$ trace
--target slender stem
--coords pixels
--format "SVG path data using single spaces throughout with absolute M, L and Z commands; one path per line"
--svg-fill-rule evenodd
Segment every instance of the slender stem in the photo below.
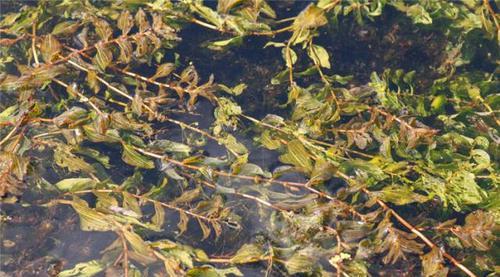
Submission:
M 320 191 L 312 187 L 305 183 L 283 181 L 272 179 L 255 176 L 256 177 L 242 175 L 238 175 L 222 171 L 213 170 L 211 171 L 214 175 L 251 181 L 258 182 L 265 182 L 278 184 L 290 188 L 302 188 L 311 192 L 321 197 L 329 200 L 335 203 L 359 218 L 364 218 L 364 216 L 358 212 L 350 205 L 326 193 Z M 167 157 L 167 156 L 154 153 L 150 152 L 138 147 L 134 147 L 134 149 L 147 156 L 152 157 L 158 159 L 164 160 L 172 164 L 185 168 L 198 171 L 203 170 L 203 168 L 198 166 L 193 165 L 184 163 Z
M 476 275 L 444 250 L 435 244 L 423 234 L 418 230 L 410 223 L 396 212 L 396 211 L 390 208 L 386 203 L 379 199 L 375 197 L 376 202 L 385 210 L 389 211 L 399 222 L 413 233 L 419 237 L 426 245 L 433 249 L 438 249 L 442 254 L 446 258 L 453 264 L 461 270 L 466 274 L 471 277 L 476 277 Z M 363 188 L 362 191 L 374 198 L 374 196 L 366 188 Z
M 227 193 L 232 194 L 255 201 L 263 205 L 276 210 L 284 212 L 288 210 L 286 210 L 278 207 L 265 200 L 259 198 L 252 195 L 247 194 L 234 191 L 235 192 L 229 192 Z M 217 189 L 216 185 L 204 180 L 199 179 L 189 174 L 183 173 L 180 174 L 184 176 L 191 179 L 197 182 L 209 187 L 213 189 Z
M 187 210 L 159 201 L 140 195 L 131 193 L 127 194 L 131 196 L 145 202 L 149 202 L 154 204 L 158 204 L 166 208 L 179 212 L 187 214 L 198 219 L 212 223 L 216 221 L 220 221 L 220 220 L 213 218 L 211 218 L 191 212 L 191 211 Z M 74 192 L 70 192 L 73 194 L 83 194 L 96 192 L 109 193 L 115 192 L 119 193 L 123 193 L 122 192 L 121 190 L 113 189 L 92 189 L 88 190 L 82 190 Z M 223 222 L 221 221 L 221 223 L 225 223 Z
M 212 135 L 207 132 L 202 130 L 180 121 L 160 115 L 160 114 L 152 109 L 146 104 L 142 103 L 141 107 L 143 107 L 155 117 L 161 121 L 165 121 L 173 123 L 183 128 L 185 128 L 198 133 L 219 143 L 223 144 L 223 142 L 218 138 Z M 115 92 L 133 102 L 133 97 L 112 85 L 108 82 L 102 78 L 96 75 L 96 79 L 110 89 Z M 90 71 L 88 69 L 69 59 L 68 63 L 78 69 L 86 72 Z M 236 152 L 226 147 L 234 156 L 240 156 Z
M 0 142 L 0 146 L 2 145 L 10 139 L 16 132 L 22 124 L 27 115 L 25 114 L 19 117 L 21 118 L 18 119 L 16 124 L 12 129 Z
M 122 264 L 124 271 L 124 276 L 127 277 L 128 277 L 128 248 L 126 240 L 122 230 L 119 234 L 122 244 L 123 249 L 122 254 L 123 252 L 123 260 Z
M 36 37 L 37 39 L 36 32 L 36 27 L 37 21 L 35 20 L 32 25 L 32 41 L 31 46 L 36 66 L 40 65 L 39 64 L 38 56 L 36 50 Z

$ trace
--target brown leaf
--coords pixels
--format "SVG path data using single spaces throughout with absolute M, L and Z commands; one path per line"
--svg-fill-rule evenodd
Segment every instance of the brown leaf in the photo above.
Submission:
M 54 60 L 58 53 L 60 53 L 62 47 L 58 40 L 52 34 L 48 34 L 50 35 L 45 36 L 41 43 L 40 47 L 40 51 L 45 62 L 50 63 Z
M 122 35 L 127 35 L 133 26 L 134 25 L 133 18 L 129 11 L 126 9 L 122 11 L 118 19 L 117 24 L 118 28 L 122 31 Z

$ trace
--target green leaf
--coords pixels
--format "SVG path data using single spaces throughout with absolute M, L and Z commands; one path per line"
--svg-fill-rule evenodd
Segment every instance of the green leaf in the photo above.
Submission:
M 226 13 L 232 8 L 242 2 L 244 0 L 221 0 L 217 2 L 217 11 L 224 13 Z
M 476 171 L 481 171 L 481 170 L 489 168 L 490 166 L 491 161 L 490 156 L 487 152 L 481 149 L 475 149 L 471 151 L 471 155 L 474 161 L 477 165 L 474 169 Z
M 285 266 L 289 274 L 293 275 L 294 274 L 305 272 L 312 272 L 314 268 L 314 262 L 312 258 L 303 254 L 297 253 L 295 253 L 292 257 L 285 261 Z
M 330 66 L 329 55 L 325 48 L 322 48 L 324 47 L 318 45 L 312 44 L 312 46 L 308 48 L 308 54 L 310 58 L 314 61 L 314 63 L 319 65 L 322 67 L 330 69 L 331 65 Z
M 15 119 L 15 113 L 18 109 L 18 105 L 16 104 L 17 105 L 13 105 L 6 108 L 1 112 L 0 113 L 0 124 L 6 123 L 10 123 L 9 122 L 13 124 Z
M 166 139 L 158 139 L 149 144 L 148 147 L 154 150 L 167 152 L 168 153 L 173 153 L 182 154 L 187 156 L 192 150 L 190 146 L 185 144 L 173 141 Z
M 80 25 L 81 24 L 75 21 L 65 21 L 60 23 L 59 23 L 53 28 L 52 35 L 63 35 L 74 34 L 77 30 Z
M 414 23 L 428 24 L 432 24 L 432 19 L 428 12 L 419 4 L 414 4 L 407 9 L 407 15 L 411 17 Z
M 113 224 L 111 220 L 106 215 L 96 211 L 96 210 L 89 207 L 86 201 L 80 199 L 75 197 L 71 203 L 72 206 L 79 215 L 80 217 L 80 228 L 84 231 L 112 231 L 116 228 Z
M 225 40 L 216 41 L 210 42 L 207 46 L 209 49 L 221 51 L 227 48 L 227 47 L 241 44 L 243 41 L 243 36 L 238 36 Z
M 198 14 L 205 19 L 219 28 L 221 28 L 223 20 L 222 19 L 218 13 L 207 7 L 202 5 L 203 4 L 198 4 L 198 2 L 194 2 L 197 3 L 193 5 L 193 7 Z
M 187 276 L 194 277 L 214 277 L 235 276 L 244 276 L 243 274 L 238 268 L 234 267 L 227 268 L 223 269 L 221 269 L 206 265 L 207 266 L 196 267 L 191 269 L 187 272 Z
M 97 53 L 95 57 L 94 56 L 94 61 L 102 71 L 106 71 L 104 70 L 111 64 L 113 57 L 111 50 L 107 48 L 103 45 L 101 44 L 96 45 Z
M 151 248 L 139 235 L 134 232 L 126 230 L 123 230 L 123 234 L 125 238 L 132 247 L 134 251 L 135 251 L 141 255 L 147 256 L 151 256 L 149 255 L 152 254 Z
M 143 155 L 136 151 L 132 145 L 126 144 L 124 142 L 123 146 L 123 150 L 122 157 L 123 161 L 130 165 L 148 169 L 152 169 L 155 167 L 154 162 L 147 157 Z
M 154 225 L 155 225 L 160 229 L 161 229 L 164 223 L 165 219 L 165 214 L 163 206 L 158 202 L 154 202 L 154 205 L 155 213 L 152 219 L 151 220 Z
M 289 68 L 291 68 L 296 62 L 298 58 L 296 53 L 293 49 L 289 47 L 286 47 L 282 49 L 282 54 L 283 58 L 286 62 L 286 66 Z
M 136 216 L 138 218 L 142 217 L 142 211 L 140 207 L 140 205 L 137 199 L 133 195 L 129 193 L 124 191 L 123 193 L 122 191 L 123 199 L 123 208 L 132 211 Z M 127 184 L 125 182 L 122 186 L 123 188 L 127 188 Z
M 55 184 L 55 185 L 59 190 L 68 191 L 75 191 L 84 190 L 92 188 L 96 185 L 95 181 L 89 178 L 69 178 L 62 180 Z
M 247 87 L 248 86 L 244 83 L 241 83 L 231 88 L 226 86 L 227 85 L 219 84 L 217 86 L 225 92 L 229 94 L 237 96 L 243 93 L 243 92 Z
M 311 155 L 307 151 L 303 145 L 299 140 L 291 140 L 287 145 L 287 150 L 286 154 L 280 156 L 280 161 L 284 163 L 292 164 L 307 171 L 307 172 L 311 172 L 313 168 L 313 164 L 311 159 Z
M 54 152 L 54 156 L 53 156 L 55 163 L 59 166 L 67 169 L 72 172 L 77 172 L 94 173 L 95 171 L 94 167 L 81 158 L 76 156 L 72 153 L 65 147 L 58 147 Z
M 59 277 L 90 277 L 94 276 L 99 273 L 105 269 L 105 265 L 101 262 L 97 260 L 93 260 L 88 262 L 80 263 L 76 264 L 72 269 L 65 270 L 56 275 Z
M 324 25 L 328 23 L 328 21 L 324 14 L 324 10 L 318 7 L 311 3 L 307 8 L 302 11 L 296 18 L 293 23 L 294 30 L 302 29 L 306 29 L 318 27 Z
M 380 197 L 384 201 L 393 203 L 397 205 L 404 205 L 416 202 L 421 203 L 425 202 L 430 199 L 425 196 L 413 192 L 410 188 L 406 187 L 393 185 L 385 186 L 381 192 Z
M 244 244 L 235 254 L 230 260 L 231 263 L 236 264 L 242 264 L 256 262 L 261 260 L 265 257 L 265 253 L 264 253 L 261 245 L 253 244 Z

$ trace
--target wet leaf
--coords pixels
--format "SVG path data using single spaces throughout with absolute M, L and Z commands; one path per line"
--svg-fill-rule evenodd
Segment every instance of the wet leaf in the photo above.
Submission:
M 96 185 L 95 181 L 89 178 L 69 178 L 60 181 L 54 185 L 60 190 L 67 191 L 75 191 L 84 190 L 92 188 Z
M 113 32 L 111 27 L 109 23 L 106 20 L 98 18 L 94 18 L 93 22 L 96 32 L 101 39 L 102 40 L 106 41 L 109 40 L 112 35 Z
M 226 40 L 222 40 L 210 42 L 207 47 L 210 49 L 214 50 L 218 50 L 220 51 L 226 49 L 227 47 L 237 45 L 242 44 L 243 40 L 243 36 L 237 36 Z
M 105 265 L 101 262 L 97 260 L 92 260 L 90 261 L 76 264 L 72 269 L 65 270 L 60 272 L 57 276 L 62 277 L 71 277 L 75 276 L 82 277 L 89 277 L 94 276 L 105 269 Z
M 97 75 L 95 71 L 91 70 L 90 69 L 87 73 L 87 82 L 89 86 L 93 91 L 93 92 L 97 94 L 100 90 L 100 84 L 98 78 L 97 80 Z
M 205 266 L 201 267 L 196 267 L 192 269 L 191 269 L 187 272 L 187 276 L 194 277 L 211 277 L 232 276 L 244 276 L 242 272 L 237 268 L 233 267 L 222 269 L 217 268 L 209 266 Z
M 179 212 L 179 221 L 177 225 L 178 230 L 179 228 L 179 233 L 182 234 L 187 230 L 189 219 L 185 212 Z
M 314 61 L 314 63 L 319 65 L 322 67 L 330 69 L 331 65 L 330 64 L 328 51 L 327 53 L 326 49 L 319 45 L 314 44 L 313 43 L 309 49 L 308 47 L 308 54 L 310 58 Z
M 183 204 L 191 202 L 199 196 L 200 196 L 201 190 L 201 189 L 199 186 L 198 188 L 191 190 L 186 191 L 182 193 L 179 197 L 175 198 L 171 203 L 176 205 L 179 204 Z
M 427 277 L 431 277 L 448 276 L 449 269 L 444 266 L 444 260 L 441 253 L 438 248 L 434 247 L 430 252 L 422 256 L 423 276 Z
M 132 247 L 132 249 L 138 253 L 139 254 L 145 256 L 150 256 L 152 252 L 150 247 L 139 235 L 134 232 L 126 230 L 123 230 L 123 235 L 127 241 Z
M 142 217 L 142 211 L 140 207 L 140 205 L 137 199 L 129 193 L 128 192 L 124 192 L 122 193 L 123 197 L 123 208 L 132 211 L 138 218 Z
M 95 64 L 103 71 L 109 66 L 112 61 L 113 58 L 111 50 L 102 45 L 96 45 L 97 53 L 94 59 Z
M 202 240 L 204 240 L 208 238 L 210 236 L 211 232 L 210 227 L 204 222 L 200 219 L 197 219 L 199 225 L 201 229 L 203 235 Z
M 53 35 L 49 34 L 50 35 L 45 36 L 42 41 L 40 47 L 40 51 L 44 60 L 48 63 L 51 63 L 57 56 L 61 51 L 62 46 L 61 45 L 57 39 Z
M 155 167 L 154 162 L 147 157 L 143 155 L 136 151 L 132 145 L 126 144 L 124 142 L 123 147 L 122 160 L 128 164 L 130 165 L 148 169 L 152 169 Z
M 59 166 L 67 169 L 72 172 L 80 172 L 91 173 L 95 172 L 94 167 L 88 163 L 83 159 L 71 153 L 69 149 L 63 148 L 57 148 L 54 152 L 54 159 L 55 163 Z
M 131 61 L 133 53 L 133 47 L 131 42 L 127 39 L 121 39 L 117 41 L 117 42 L 120 49 L 120 54 L 118 58 L 119 61 L 123 63 L 127 64 Z
M 231 88 L 226 86 L 222 84 L 218 84 L 219 88 L 221 88 L 224 92 L 237 96 L 242 94 L 243 92 L 247 87 L 247 85 L 243 83 L 241 83 Z
M 163 206 L 161 206 L 159 202 L 154 202 L 154 206 L 155 212 L 154 216 L 152 218 L 152 223 L 158 227 L 160 229 L 161 229 L 164 223 L 165 219 L 165 214 Z
M 157 69 L 155 74 L 150 78 L 153 80 L 160 78 L 165 77 L 169 75 L 174 71 L 176 67 L 175 64 L 171 63 L 164 63 L 166 64 L 161 64 Z
M 139 28 L 139 32 L 142 33 L 149 29 L 150 29 L 150 25 L 148 21 L 145 13 L 143 9 L 141 7 L 136 14 L 135 17 L 136 24 Z
M 117 25 L 120 30 L 121 30 L 122 34 L 123 35 L 127 35 L 130 31 L 131 29 L 134 25 L 133 17 L 132 16 L 128 10 L 123 10 L 120 15 L 117 21 Z
M 322 9 L 312 4 L 311 4 L 298 15 L 293 23 L 294 29 L 304 29 L 318 27 L 327 24 L 327 20 Z
M 261 245 L 253 244 L 244 244 L 235 254 L 232 258 L 231 256 L 230 262 L 234 264 L 240 264 L 256 262 L 261 260 L 265 258 L 265 254 L 263 250 Z
M 111 220 L 106 215 L 96 211 L 95 209 L 89 208 L 87 202 L 78 198 L 74 198 L 71 204 L 80 217 L 80 228 L 84 231 L 112 231 L 116 228 Z
M 296 253 L 291 257 L 285 261 L 285 266 L 289 274 L 295 274 L 303 272 L 312 272 L 314 267 L 314 262 L 311 257 L 298 253 Z
M 291 140 L 287 145 L 287 150 L 286 154 L 280 156 L 280 160 L 284 163 L 292 164 L 309 172 L 312 171 L 313 167 L 310 154 L 306 150 L 302 143 L 298 140 Z
M 457 226 L 452 229 L 454 234 L 457 235 L 460 240 L 465 247 L 472 247 L 476 249 L 482 251 L 488 251 L 496 239 L 494 232 L 499 230 L 499 228 L 495 221 L 495 216 L 491 213 L 479 210 L 470 214 L 466 217 L 464 226 Z
M 75 21 L 65 21 L 60 23 L 59 23 L 55 26 L 54 27 L 52 31 L 52 35 L 56 36 L 57 35 L 62 35 L 73 34 L 76 32 L 80 25 L 81 24 Z

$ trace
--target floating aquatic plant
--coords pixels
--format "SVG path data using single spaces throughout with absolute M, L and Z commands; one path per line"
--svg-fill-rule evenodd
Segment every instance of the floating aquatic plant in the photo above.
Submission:
M 110 276 L 243 276 L 248 264 L 264 265 L 258 275 L 275 276 L 301 274 L 320 276 L 420 275 L 427 276 L 463 275 L 474 276 L 498 274 L 497 261 L 499 208 L 499 128 L 498 59 L 499 28 L 498 5 L 492 1 L 320 0 L 316 2 L 292 3 L 255 0 L 185 1 L 158 0 L 154 1 L 41 1 L 29 5 L 16 4 L 0 16 L 0 194 L 4 205 L 19 203 L 48 209 L 69 206 L 78 217 L 80 230 L 115 234 L 94 260 L 63 266 L 50 274 L 60 276 L 93 276 L 104 272 Z M 280 68 L 261 81 L 278 91 L 264 115 L 257 115 L 248 104 L 259 92 L 244 81 L 249 71 L 231 72 L 241 81 L 234 83 L 216 83 L 219 72 L 200 71 L 193 59 L 206 51 L 204 64 L 221 57 L 225 63 L 238 62 L 223 55 L 254 44 L 277 55 L 266 63 L 280 63 Z M 371 73 L 353 64 L 340 70 L 336 47 L 341 44 L 365 44 L 381 62 Z M 199 242 L 210 240 L 219 246 L 245 232 L 258 220 L 263 228 L 240 240 L 223 255 Z M 433 58 L 397 61 L 398 57 L 415 43 Z M 264 150 L 277 154 L 276 167 L 258 165 L 255 152 Z M 188 31 L 194 29 L 209 33 L 201 44 Z M 39 195 L 37 201 L 22 196 L 28 193 Z M 3 224 L 11 224 L 7 213 Z

